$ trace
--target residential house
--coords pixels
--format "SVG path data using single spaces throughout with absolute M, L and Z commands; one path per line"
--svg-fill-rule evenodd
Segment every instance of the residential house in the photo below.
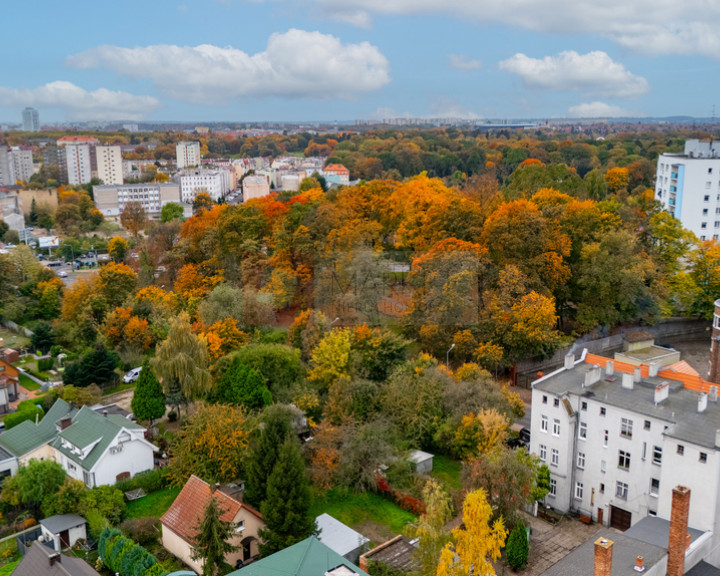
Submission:
M 350 172 L 343 164 L 329 164 L 323 169 L 322 174 L 325 178 L 327 182 L 340 185 L 348 185 Z
M 19 575 L 46 576 L 101 576 L 89 564 L 82 559 L 61 554 L 39 542 L 35 542 L 12 573 Z
M 316 525 L 318 529 L 318 534 L 317 538 L 324 544 L 351 562 L 357 563 L 360 556 L 368 550 L 369 539 L 328 514 L 324 513 L 316 518 Z
M 204 511 L 211 498 L 215 498 L 223 512 L 220 519 L 234 524 L 235 535 L 231 542 L 240 548 L 235 552 L 226 555 L 225 559 L 232 567 L 253 561 L 259 555 L 258 544 L 260 529 L 265 527 L 260 513 L 219 487 L 213 487 L 193 474 L 187 482 L 173 503 L 161 519 L 163 546 L 197 572 L 202 572 L 202 565 L 200 561 L 193 560 L 194 544 L 197 528 L 204 515 Z
M 336 552 L 316 538 L 312 536 L 296 544 L 229 574 L 229 576 L 267 576 L 271 574 L 275 576 L 369 576 L 366 572 Z

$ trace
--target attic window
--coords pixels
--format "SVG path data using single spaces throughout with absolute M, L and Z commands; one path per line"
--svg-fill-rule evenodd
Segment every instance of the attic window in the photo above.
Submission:
M 244 530 L 244 520 L 239 520 L 236 528 L 236 532 L 239 533 L 243 532 Z

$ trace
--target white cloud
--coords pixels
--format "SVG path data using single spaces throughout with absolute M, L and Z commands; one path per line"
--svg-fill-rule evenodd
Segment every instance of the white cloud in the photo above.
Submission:
M 575 34 L 579 35 L 592 34 L 608 38 L 635 51 L 652 54 L 703 54 L 713 58 L 720 58 L 720 2 L 704 0 L 612 0 L 597 1 L 557 0 L 444 0 L 440 3 L 436 0 L 314 0 L 330 17 L 367 26 L 372 22 L 372 15 L 443 14 L 465 20 L 473 20 L 480 23 L 497 22 L 541 32 Z
M 481 60 L 477 59 L 471 59 L 465 55 L 449 54 L 448 59 L 450 67 L 453 68 L 463 70 L 476 70 L 482 68 L 483 64 Z
M 102 88 L 90 92 L 66 81 L 55 81 L 33 89 L 19 89 L 0 87 L 0 106 L 32 106 L 57 109 L 65 112 L 70 120 L 139 120 L 161 107 L 160 101 L 150 96 L 139 96 L 120 91 L 114 91 Z
M 293 98 L 350 98 L 356 94 L 378 89 L 390 82 L 388 59 L 375 47 L 366 42 L 355 44 L 343 44 L 337 37 L 320 33 L 292 29 L 287 32 L 273 34 L 269 39 L 265 51 L 252 55 L 231 47 L 158 45 L 133 48 L 102 46 L 68 57 L 66 64 L 76 68 L 107 68 L 128 77 L 151 79 L 157 87 L 178 100 L 194 102 L 224 102 L 235 97 L 250 96 L 277 96 Z
M 520 76 L 527 87 L 553 91 L 573 91 L 602 96 L 610 96 L 622 98 L 634 98 L 644 95 L 651 88 L 646 80 L 629 72 L 623 65 L 612 60 L 604 51 L 594 51 L 582 55 L 574 51 L 564 51 L 555 56 L 547 56 L 542 59 L 535 59 L 519 53 L 499 63 L 500 68 Z
M 595 101 L 597 102 L 584 103 L 570 107 L 568 111 L 568 116 L 576 118 L 611 118 L 637 116 L 637 114 L 625 110 L 618 106 L 612 105 L 603 102 Z

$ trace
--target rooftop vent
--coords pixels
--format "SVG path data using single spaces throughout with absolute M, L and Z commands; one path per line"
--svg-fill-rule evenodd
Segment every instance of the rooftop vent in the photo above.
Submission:
M 669 397 L 669 386 L 670 388 L 669 382 L 665 381 L 655 387 L 654 394 L 654 401 L 655 405 L 659 404 Z

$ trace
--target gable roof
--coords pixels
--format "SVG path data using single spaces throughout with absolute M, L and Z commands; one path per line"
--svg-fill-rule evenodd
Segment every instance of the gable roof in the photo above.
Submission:
M 54 534 L 58 534 L 69 529 L 84 525 L 86 522 L 84 518 L 76 514 L 63 514 L 53 516 L 40 520 L 40 523 L 45 529 Z
M 328 571 L 341 566 L 347 567 L 359 576 L 369 576 L 367 573 L 335 552 L 316 538 L 312 536 L 296 544 L 229 574 L 229 576 L 316 576 L 323 575 Z
M 60 554 L 58 554 L 54 563 L 50 565 L 50 559 L 57 554 L 54 549 L 48 547 L 36 541 L 26 553 L 22 560 L 15 569 L 14 573 L 19 575 L 24 574 L 36 576 L 101 576 L 91 566 L 81 559 Z
M 123 428 L 129 430 L 133 429 L 138 430 L 143 428 L 139 424 L 115 414 L 101 415 L 85 405 L 76 413 L 70 426 L 60 432 L 50 445 L 89 472 L 92 469 L 116 437 L 122 432 Z M 92 447 L 85 457 L 66 446 L 68 442 L 74 446 L 83 450 Z
M 220 507 L 224 511 L 220 518 L 224 521 L 234 521 L 240 511 L 244 509 L 262 520 L 262 515 L 254 509 L 219 490 L 212 491 L 209 484 L 193 474 L 188 480 L 171 506 L 161 518 L 161 523 L 182 538 L 188 543 L 193 545 L 196 534 L 196 528 L 202 518 L 205 509 L 211 497 L 215 497 Z
M 316 524 L 319 530 L 318 539 L 324 544 L 342 556 L 354 551 L 370 541 L 368 538 L 326 513 L 316 517 Z
M 61 399 L 58 399 L 39 423 L 36 425 L 34 421 L 25 421 L 0 435 L 0 446 L 8 451 L 16 457 L 21 457 L 39 447 L 50 442 L 57 434 L 56 424 L 61 418 L 75 414 L 77 410 Z
M 13 366 L 9 363 L 4 360 L 5 359 L 0 358 L 0 376 L 6 376 L 12 379 L 18 379 L 18 370 Z

